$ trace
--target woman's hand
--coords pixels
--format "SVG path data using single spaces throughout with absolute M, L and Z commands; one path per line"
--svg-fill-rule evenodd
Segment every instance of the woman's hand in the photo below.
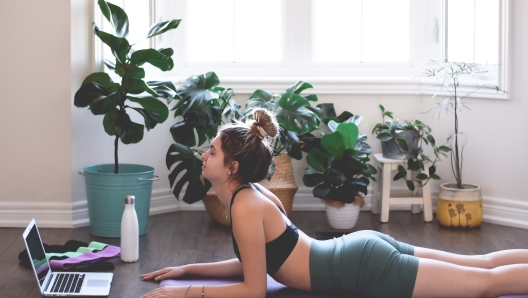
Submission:
M 168 267 L 160 270 L 145 274 L 141 275 L 141 279 L 144 280 L 155 279 L 153 280 L 159 281 L 171 278 L 179 278 L 185 275 L 187 271 L 182 267 L 184 266 L 181 266 L 177 267 Z
M 166 287 L 161 287 L 153 290 L 149 292 L 142 296 L 141 297 L 141 298 L 145 298 L 166 297 L 184 297 L 188 288 L 188 286 L 180 287 L 182 286 L 164 286 Z

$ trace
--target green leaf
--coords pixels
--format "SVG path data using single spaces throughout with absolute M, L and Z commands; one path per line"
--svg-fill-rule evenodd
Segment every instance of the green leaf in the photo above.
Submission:
M 90 104 L 90 108 L 91 112 L 95 115 L 103 115 L 108 113 L 115 109 L 118 104 L 119 100 L 119 93 L 115 92 L 105 97 L 94 99 Z
M 342 123 L 338 125 L 336 130 L 341 136 L 342 137 L 345 149 L 354 149 L 356 144 L 356 141 L 358 137 L 359 133 L 357 125 L 353 123 Z
M 111 34 L 99 30 L 99 28 L 93 23 L 94 34 L 100 38 L 102 42 L 108 45 L 111 49 L 113 54 L 120 63 L 125 64 L 126 62 L 126 55 L 130 49 L 130 45 L 128 41 L 124 38 L 117 37 Z
M 393 181 L 396 181 L 402 178 L 405 178 L 401 175 L 402 174 L 398 172 L 393 178 Z
M 317 171 L 310 167 L 308 167 L 304 170 L 303 181 L 304 185 L 309 187 L 313 187 L 325 181 L 325 175 L 322 173 L 317 172 Z
M 127 76 L 122 81 L 122 87 L 124 88 L 125 92 L 125 93 L 138 94 L 139 94 L 146 91 L 147 92 L 155 97 L 158 97 L 158 94 L 154 91 L 142 80 Z
M 173 83 L 172 81 L 149 81 L 145 83 L 161 97 L 165 99 L 167 101 L 167 105 L 171 103 L 173 99 L 181 99 L 179 95 L 176 92 L 176 88 Z
M 109 59 L 107 58 L 104 59 L 104 64 L 111 70 L 115 70 L 115 63 Z
M 436 180 L 440 180 L 441 179 L 440 176 L 439 176 L 435 174 L 430 174 L 430 178 Z
M 385 109 L 383 105 L 379 105 L 380 108 L 383 114 L 385 111 Z
M 179 25 L 181 21 L 180 19 L 172 19 L 174 20 L 159 22 L 155 24 L 150 27 L 147 35 L 147 39 L 152 37 L 163 33 L 167 31 L 172 29 L 176 29 Z
M 326 169 L 330 167 L 332 160 L 333 162 L 333 157 L 328 154 L 317 149 L 314 149 L 307 155 L 306 160 L 309 166 L 314 169 L 314 170 L 322 173 L 326 171 Z
M 312 192 L 314 196 L 322 199 L 327 197 L 330 192 L 332 188 L 329 182 L 325 182 L 316 186 L 315 186 Z
M 171 57 L 163 54 L 162 52 L 151 49 L 144 49 L 133 52 L 130 59 L 130 63 L 134 65 L 140 66 L 145 63 L 149 63 L 163 71 L 169 71 L 174 67 L 174 63 Z M 164 52 L 170 50 L 168 53 L 172 55 L 173 52 L 172 49 L 163 49 Z
M 395 139 L 395 140 L 397 144 L 402 150 L 407 151 L 408 151 L 408 145 L 406 140 L 402 138 L 399 137 Z
M 127 76 L 132 77 L 136 79 L 141 79 L 145 77 L 145 73 L 144 69 L 134 65 L 117 63 L 115 69 L 115 73 L 124 78 L 125 77 Z
M 342 185 L 347 179 L 345 175 L 340 171 L 334 168 L 330 168 L 326 173 L 327 176 L 332 186 L 336 187 Z
M 446 152 L 450 152 L 452 149 L 450 147 L 444 146 L 440 146 L 439 148 L 438 146 L 438 151 Z
M 284 93 L 279 100 L 279 106 L 283 109 L 278 111 L 277 111 L 275 115 L 281 127 L 287 130 L 292 131 L 297 133 L 306 131 L 310 132 L 318 128 L 320 123 L 320 118 L 318 114 L 313 111 L 309 101 L 308 101 L 298 94 L 294 93 Z
M 113 22 L 112 23 L 114 27 L 117 36 L 120 37 L 126 38 L 128 34 L 129 30 L 129 24 L 127 15 L 122 8 L 113 4 L 109 2 L 107 2 L 107 4 L 110 9 L 110 10 L 112 17 Z
M 304 90 L 309 89 L 314 87 L 310 84 L 302 81 L 299 81 L 297 82 L 286 89 L 286 92 L 289 93 L 294 93 L 299 94 Z
M 158 114 L 152 113 L 145 109 L 137 108 L 131 108 L 133 109 L 141 115 L 144 119 L 145 127 L 147 130 L 148 131 L 156 126 L 158 122 L 158 118 L 159 118 Z
M 429 134 L 428 133 L 427 138 L 432 145 L 435 146 L 435 140 L 433 136 Z
M 195 112 L 198 110 L 203 110 L 206 106 L 210 106 L 211 99 L 212 100 L 219 97 L 218 93 L 211 90 L 212 88 L 217 86 L 220 82 L 217 76 L 214 72 L 207 72 L 207 73 L 189 77 L 177 88 L 178 93 L 182 99 L 178 102 L 179 106 L 178 108 L 180 114 L 185 117 L 186 114 Z
M 421 180 L 425 180 L 429 178 L 428 177 L 425 173 L 421 173 L 417 175 L 416 178 L 417 179 Z
M 100 84 L 94 81 L 90 81 L 82 85 L 76 93 L 74 97 L 74 105 L 77 107 L 86 107 L 90 105 L 94 101 L 100 100 L 106 98 L 110 94 L 106 88 Z
M 411 157 L 410 159 L 409 157 L 408 162 L 407 168 L 410 169 L 412 168 L 414 161 Z
M 321 103 L 323 104 L 318 104 L 317 106 L 321 111 L 322 117 L 323 119 L 332 117 L 336 117 L 336 115 L 333 103 Z M 327 123 L 326 121 L 325 123 Z
M 119 111 L 116 107 L 114 110 L 108 113 L 104 116 L 103 123 L 104 129 L 105 131 L 108 135 L 112 136 L 116 135 L 116 131 L 115 124 L 118 118 L 118 113 Z
M 124 111 L 114 109 L 106 115 L 103 120 L 103 124 L 106 132 L 110 135 L 117 135 L 125 145 L 126 144 L 137 143 L 142 140 L 144 132 L 144 126 L 140 124 L 135 123 L 131 121 L 129 115 Z
M 391 133 L 387 131 L 382 131 L 384 132 L 380 132 L 376 137 L 378 140 L 383 141 L 387 141 L 392 139 L 393 137 Z
M 436 167 L 433 165 L 429 167 L 428 171 L 429 175 L 431 175 L 435 174 L 436 170 Z
M 406 183 L 409 190 L 413 191 L 415 190 L 415 186 L 413 181 L 411 180 L 406 180 Z
M 157 123 L 163 123 L 168 117 L 169 111 L 166 105 L 161 102 L 157 99 L 153 97 L 135 97 L 128 95 L 128 99 L 131 101 L 138 103 L 144 108 L 150 112 L 155 114 L 158 115 L 157 119 Z
M 342 136 L 337 132 L 332 133 L 324 135 L 321 140 L 321 144 L 325 150 L 327 150 L 330 154 L 334 156 L 338 159 L 341 159 L 345 150 L 345 145 L 344 145 Z
M 204 198 L 211 185 L 209 181 L 205 179 L 203 184 L 200 178 L 202 172 L 201 168 L 203 161 L 196 156 L 192 150 L 188 147 L 174 142 L 170 147 L 166 155 L 166 166 L 170 170 L 169 180 L 174 196 L 178 199 L 184 185 L 187 184 L 186 190 L 183 199 L 184 202 L 191 204 Z M 175 164 L 175 168 L 171 169 Z
M 110 8 L 109 7 L 107 2 L 103 0 L 98 0 L 98 4 L 100 8 L 101 11 L 105 17 L 108 21 L 108 22 L 112 23 L 111 16 Z
M 86 77 L 83 82 L 81 86 L 85 85 L 91 82 L 93 82 L 97 83 L 105 89 L 110 93 L 117 92 L 120 85 L 117 83 L 113 82 L 108 74 L 104 72 L 95 72 Z
M 405 168 L 401 165 L 399 165 L 398 168 L 398 172 L 402 177 L 406 177 L 407 176 L 407 172 Z

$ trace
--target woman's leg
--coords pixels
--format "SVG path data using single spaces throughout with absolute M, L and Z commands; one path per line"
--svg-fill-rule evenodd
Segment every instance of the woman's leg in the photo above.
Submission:
M 414 256 L 421 258 L 424 258 L 442 261 L 458 265 L 471 267 L 484 268 L 489 269 L 501 266 L 513 264 L 528 264 L 528 249 L 519 249 L 505 250 L 482 255 L 463 255 L 451 253 L 444 251 L 414 246 Z
M 412 297 L 497 297 L 501 295 L 516 294 L 528 294 L 528 283 L 526 281 L 528 274 L 528 264 L 522 264 L 508 265 L 490 269 L 486 269 L 462 266 L 431 259 L 420 258 L 416 280 Z

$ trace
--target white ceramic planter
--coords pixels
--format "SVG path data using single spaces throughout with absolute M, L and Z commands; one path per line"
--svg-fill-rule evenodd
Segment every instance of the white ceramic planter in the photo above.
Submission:
M 360 206 L 355 204 L 351 203 L 349 204 L 345 204 L 345 206 L 340 208 L 330 206 L 326 204 L 326 213 L 330 226 L 335 229 L 349 229 L 353 228 L 356 224 L 359 214 L 360 210 Z

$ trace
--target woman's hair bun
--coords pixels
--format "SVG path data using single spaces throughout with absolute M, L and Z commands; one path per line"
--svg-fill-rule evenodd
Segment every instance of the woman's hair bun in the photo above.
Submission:
M 274 137 L 278 134 L 279 130 L 279 126 L 275 117 L 271 112 L 266 109 L 262 108 L 257 108 L 253 110 L 253 117 L 254 121 L 250 124 L 250 131 L 261 139 L 267 136 Z

